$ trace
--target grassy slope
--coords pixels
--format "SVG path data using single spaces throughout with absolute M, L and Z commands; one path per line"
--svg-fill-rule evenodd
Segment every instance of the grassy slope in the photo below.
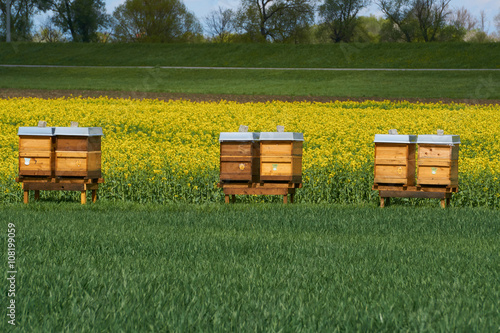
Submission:
M 482 44 L 453 43 L 375 44 L 342 44 L 310 45 L 268 44 L 74 44 L 50 44 L 16 43 L 10 45 L 3 43 L 0 47 L 0 64 L 43 64 L 66 65 L 110 65 L 123 66 L 127 65 L 174 66 L 230 66 L 253 67 L 280 67 L 305 68 L 309 67 L 332 68 L 500 68 L 498 57 L 500 53 L 500 43 Z
M 79 89 L 227 94 L 359 97 L 500 99 L 499 81 L 500 72 L 387 72 L 257 71 L 218 70 L 118 69 L 70 69 L 0 68 L 0 88 L 37 89 Z M 496 60 L 500 50 L 500 44 L 353 44 L 331 45 L 282 45 L 230 44 L 226 45 L 204 44 L 111 44 L 107 45 L 91 44 L 38 44 L 18 43 L 13 45 L 0 44 L 0 63 L 11 64 L 95 65 L 206 66 L 223 66 L 295 68 L 323 67 L 356 68 L 498 68 L 500 64 Z
M 428 331 L 495 331 L 498 327 L 500 296 L 498 282 L 500 221 L 497 212 L 479 209 L 456 209 L 448 210 L 394 206 L 383 210 L 373 207 L 347 207 L 269 204 L 265 205 L 153 206 L 113 205 L 102 203 L 85 207 L 75 203 L 53 204 L 35 203 L 29 206 L 9 205 L 0 207 L 1 236 L 0 247 L 6 249 L 7 221 L 16 223 L 17 270 L 17 326 L 27 331 L 84 331 L 91 330 L 161 331 L 218 330 L 273 331 L 285 326 L 291 331 Z M 5 331 L 6 320 L 1 320 L 0 330 Z

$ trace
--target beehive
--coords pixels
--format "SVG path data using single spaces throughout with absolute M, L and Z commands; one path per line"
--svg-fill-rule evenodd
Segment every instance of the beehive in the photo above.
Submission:
M 102 128 L 98 127 L 56 127 L 54 132 L 55 136 L 55 176 L 70 177 L 101 178 L 101 144 Z
M 54 127 L 20 127 L 18 131 L 19 141 L 19 176 L 53 176 L 54 168 L 54 152 L 53 148 L 54 142 Z
M 391 184 L 406 185 L 410 186 L 415 185 L 415 163 L 416 143 L 417 135 L 376 134 L 374 142 L 375 146 L 374 179 L 374 183 L 379 184 Z
M 420 185 L 437 185 L 458 186 L 458 162 L 460 138 L 458 135 L 419 135 L 417 139 L 418 147 L 418 160 L 417 183 Z
M 260 182 L 283 182 L 302 183 L 302 154 L 304 137 L 302 133 L 288 132 L 262 132 L 260 135 Z
M 219 137 L 220 147 L 220 180 L 223 182 L 259 182 L 259 134 L 252 132 L 222 132 Z

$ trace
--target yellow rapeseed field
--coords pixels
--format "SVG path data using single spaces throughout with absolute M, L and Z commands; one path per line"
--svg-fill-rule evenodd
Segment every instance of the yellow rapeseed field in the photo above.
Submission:
M 49 100 L 33 98 L 0 99 L 0 153 L 2 157 L 0 168 L 0 198 L 4 201 L 16 201 L 21 199 L 20 186 L 14 181 L 18 167 L 18 142 L 17 131 L 19 126 L 36 126 L 39 120 L 46 120 L 49 126 L 69 126 L 71 121 L 78 121 L 81 126 L 101 126 L 105 135 L 102 142 L 103 174 L 106 182 L 100 191 L 101 197 L 115 200 L 204 202 L 222 200 L 221 190 L 217 188 L 219 161 L 219 132 L 237 131 L 239 125 L 248 125 L 250 131 L 274 131 L 277 125 L 284 125 L 286 131 L 303 132 L 305 138 L 303 159 L 304 187 L 298 194 L 298 200 L 318 202 L 360 202 L 372 200 L 376 194 L 370 188 L 373 181 L 373 135 L 395 128 L 402 134 L 431 134 L 442 128 L 446 134 L 458 134 L 461 138 L 459 165 L 460 193 L 454 197 L 454 204 L 500 206 L 500 188 L 498 180 L 500 173 L 500 105 L 428 104 L 401 102 L 375 102 L 295 103 L 277 102 L 240 104 L 235 102 L 201 103 L 178 101 L 143 100 L 75 97 Z

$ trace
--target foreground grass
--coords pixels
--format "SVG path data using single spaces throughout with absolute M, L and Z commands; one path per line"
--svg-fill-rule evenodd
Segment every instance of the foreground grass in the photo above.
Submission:
M 207 70 L 157 69 L 61 68 L 0 68 L 0 88 L 35 89 L 79 89 L 183 93 L 220 94 L 251 95 L 327 96 L 342 97 L 423 98 L 500 99 L 500 72 L 459 72 L 455 71 L 439 72 L 418 71 L 414 72 L 346 71 L 335 72 L 321 71 L 242 70 Z
M 18 330 L 23 331 L 174 331 L 207 330 L 284 331 L 497 331 L 500 312 L 500 292 L 498 288 L 500 219 L 496 211 L 480 209 L 439 209 L 393 206 L 383 210 L 373 207 L 263 204 L 157 206 L 119 205 L 102 202 L 94 205 L 40 202 L 26 205 L 0 205 L 1 247 L 6 248 L 7 222 L 15 223 L 18 275 L 16 299 Z M 0 322 L 0 330 L 5 331 L 7 324 L 5 319 Z M 0 289 L 5 294 L 5 279 Z
M 315 45 L 273 44 L 150 44 L 140 43 L 118 44 L 40 43 L 1 43 L 0 48 L 0 64 L 48 65 L 133 66 L 193 66 L 242 67 L 341 68 L 500 68 L 497 58 L 500 51 L 500 43 L 381 43 L 377 44 L 361 43 Z

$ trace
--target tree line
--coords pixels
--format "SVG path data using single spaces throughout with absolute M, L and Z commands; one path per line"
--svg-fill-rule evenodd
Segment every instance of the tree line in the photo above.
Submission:
M 486 31 L 486 13 L 482 11 L 479 17 L 475 17 L 464 7 L 457 9 L 452 8 L 450 0 L 241 0 L 237 10 L 219 8 L 200 19 L 187 9 L 182 0 L 127 0 L 116 8 L 111 15 L 106 12 L 104 0 L 0 0 L 0 40 L 6 41 L 7 6 L 10 2 L 10 28 L 12 41 L 28 41 L 51 42 L 62 41 L 85 42 L 208 42 L 271 42 L 278 43 L 403 42 L 466 41 L 500 41 L 500 11 L 493 19 L 497 32 L 488 35 Z M 383 17 L 359 16 L 360 11 L 374 2 L 383 13 Z M 49 13 L 48 19 L 35 31 L 34 14 Z

